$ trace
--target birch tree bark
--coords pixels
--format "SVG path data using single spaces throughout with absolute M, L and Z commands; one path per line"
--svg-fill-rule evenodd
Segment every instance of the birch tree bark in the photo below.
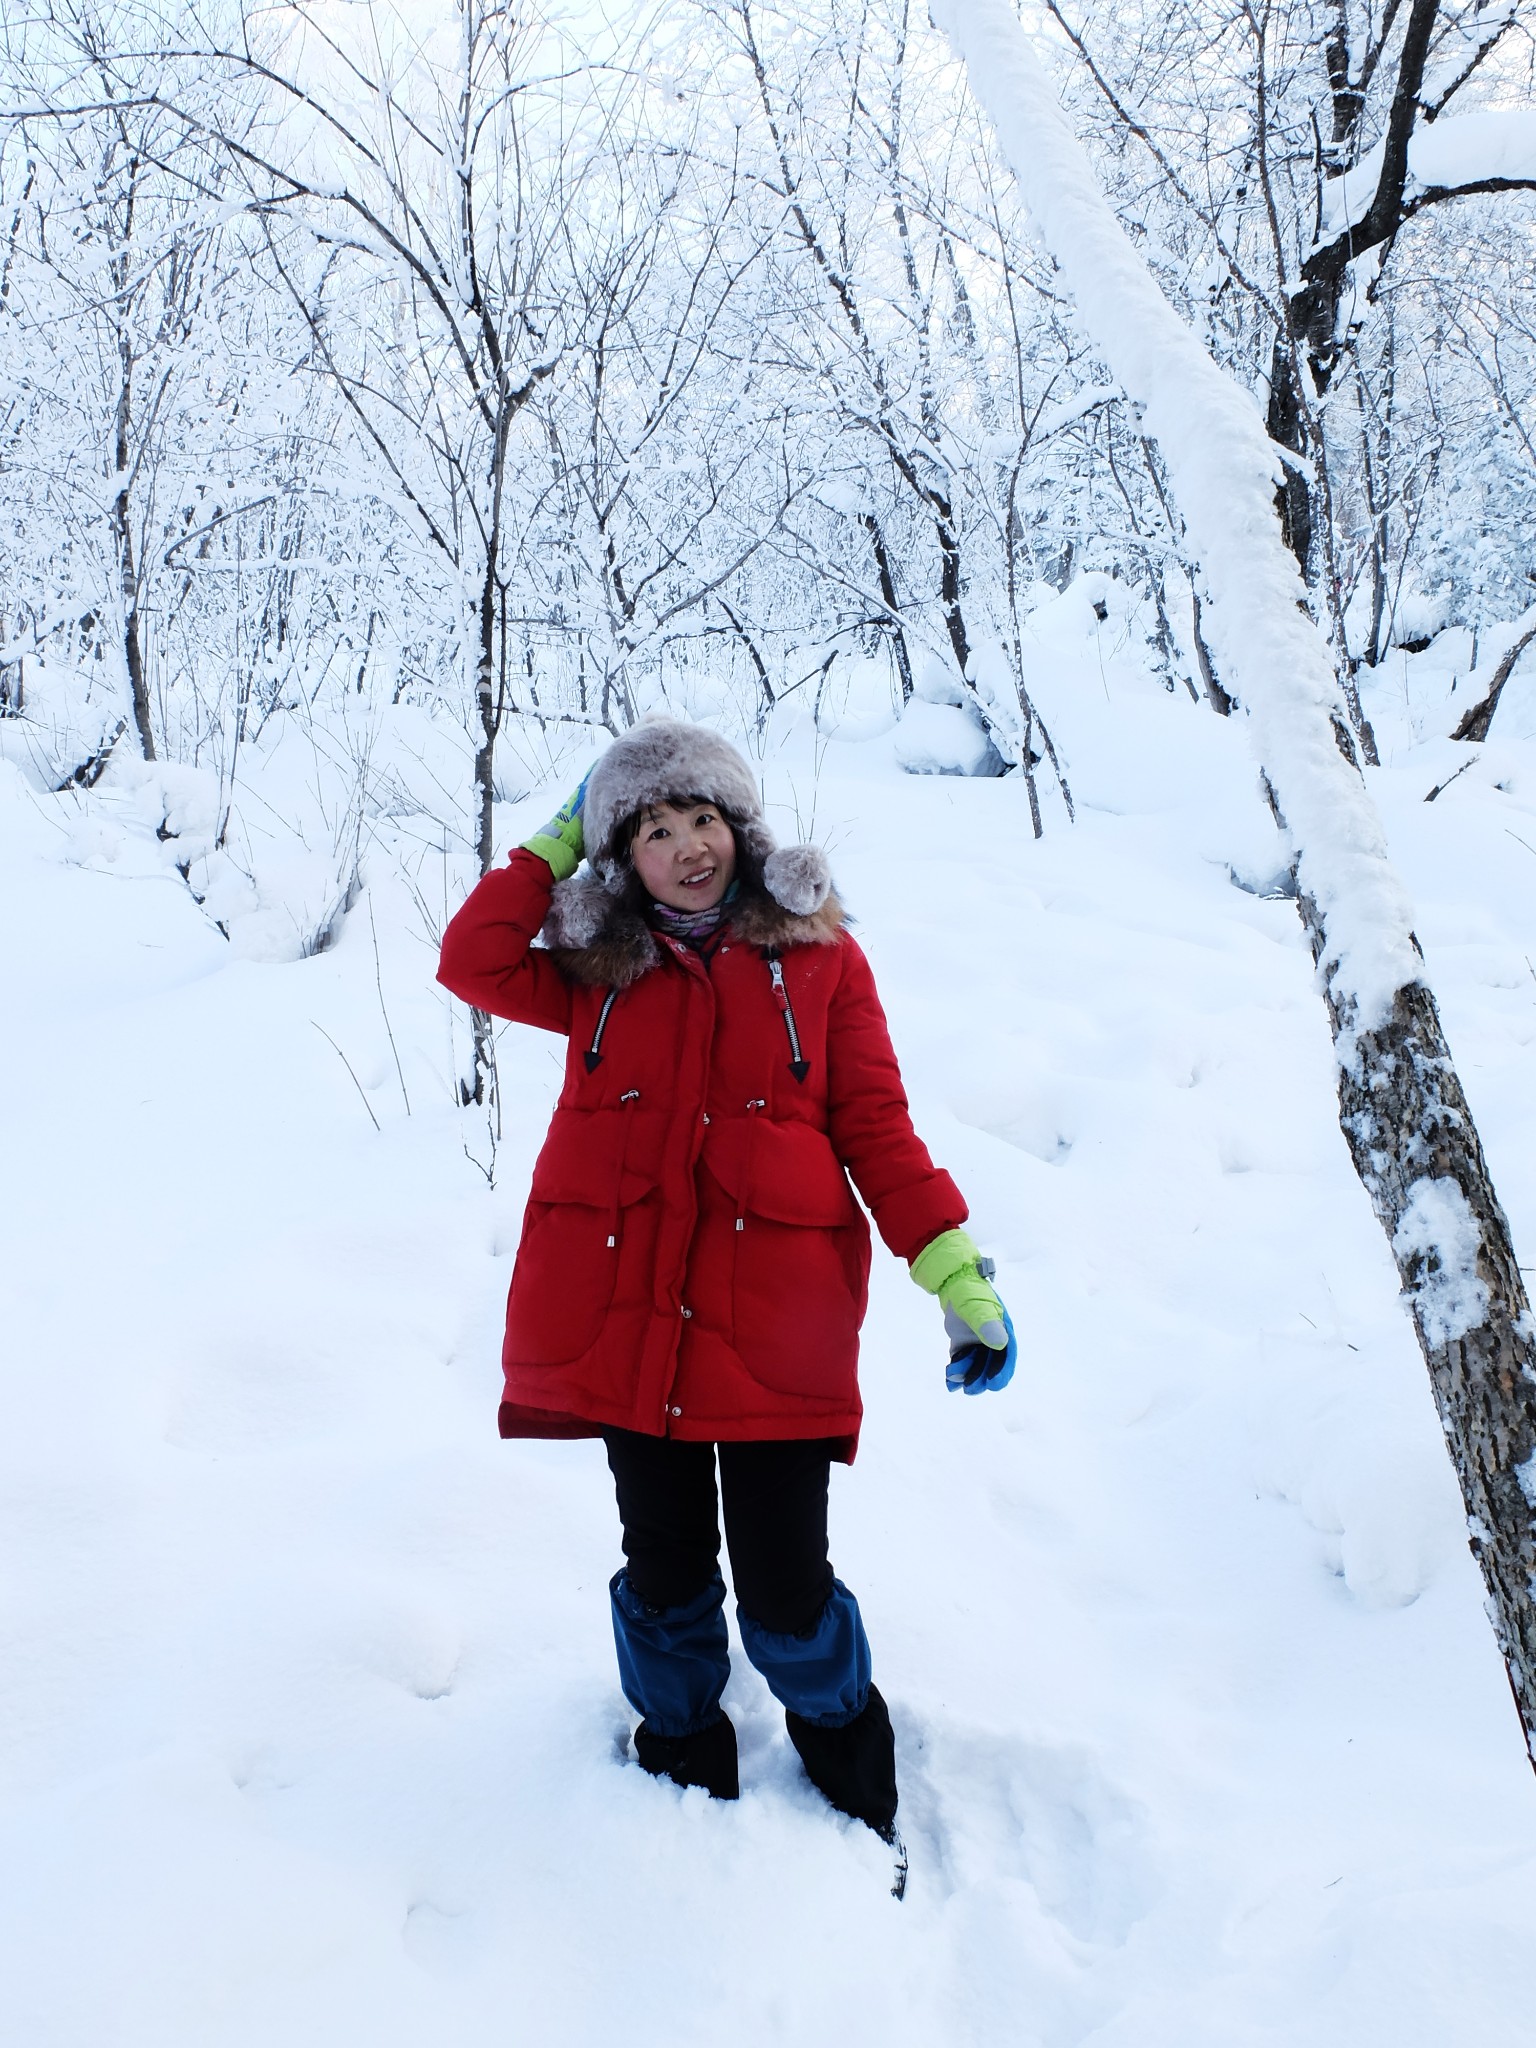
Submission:
M 1382 828 L 1362 777 L 1339 750 L 1344 708 L 1328 647 L 1307 613 L 1303 584 L 1276 514 L 1277 456 L 1254 401 L 1214 362 L 1169 304 L 1104 197 L 1009 0 L 933 0 L 934 19 L 949 35 L 1089 334 L 1159 448 L 1209 594 L 1209 639 L 1244 708 L 1274 810 L 1292 839 L 1298 895 L 1335 1041 L 1341 1125 L 1355 1166 L 1390 1243 L 1429 1372 L 1529 1756 L 1536 1759 L 1536 1334 L 1513 1245 L 1424 972 L 1406 893 L 1389 861 Z

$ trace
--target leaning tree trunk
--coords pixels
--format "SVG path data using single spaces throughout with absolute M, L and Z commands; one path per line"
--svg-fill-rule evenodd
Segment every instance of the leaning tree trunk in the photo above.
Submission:
M 1468 710 L 1451 735 L 1456 740 L 1482 742 L 1486 740 L 1503 691 L 1524 651 L 1536 638 L 1536 626 L 1532 626 L 1516 641 L 1499 663 L 1484 698 Z
M 1536 1752 L 1536 1526 L 1528 1484 L 1536 1469 L 1536 1333 L 1510 1234 L 1430 990 L 1421 982 L 1398 989 L 1386 1022 L 1354 1039 L 1354 1057 L 1339 1065 L 1340 1121 L 1355 1165 L 1396 1257 L 1465 1505 L 1469 1542 L 1487 1587 L 1491 1615 L 1534 1764 Z M 1316 959 L 1325 958 L 1327 936 L 1314 902 L 1300 899 Z M 1349 1041 L 1348 1024 L 1329 1003 L 1336 1041 Z
M 933 12 L 966 63 L 973 92 L 990 115 L 1034 220 L 1097 349 L 1143 415 L 1146 432 L 1159 446 L 1210 595 L 1211 639 L 1247 716 L 1262 771 L 1295 850 L 1297 889 L 1335 1039 L 1341 1121 L 1354 1163 L 1389 1239 L 1427 1364 L 1528 1750 L 1536 1762 L 1536 1333 L 1513 1246 L 1423 972 L 1409 907 L 1363 779 L 1341 756 L 1333 732 L 1344 711 L 1328 648 L 1305 609 L 1302 583 L 1275 516 L 1276 455 L 1249 400 L 1177 317 L 1107 203 L 1008 0 L 933 0 Z

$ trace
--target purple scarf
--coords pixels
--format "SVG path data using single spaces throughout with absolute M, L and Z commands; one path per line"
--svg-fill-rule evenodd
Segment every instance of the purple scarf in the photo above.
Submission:
M 693 911 L 677 908 L 652 900 L 648 914 L 653 927 L 662 934 L 699 950 L 704 949 L 719 932 L 738 893 L 739 883 L 735 879 L 718 903 L 706 909 Z

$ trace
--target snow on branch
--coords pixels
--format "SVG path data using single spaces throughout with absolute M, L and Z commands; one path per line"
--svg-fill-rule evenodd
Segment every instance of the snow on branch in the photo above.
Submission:
M 1431 198 L 1528 186 L 1536 189 L 1536 110 L 1481 111 L 1442 119 L 1417 127 L 1408 142 L 1408 184 L 1404 196 L 1404 212 L 1411 212 Z M 1326 246 L 1366 219 L 1380 184 L 1385 144 L 1379 144 L 1326 186 L 1318 246 Z
M 1330 653 L 1307 610 L 1300 573 L 1282 538 L 1273 501 L 1281 462 L 1254 401 L 1210 356 L 1167 300 L 1110 207 L 1008 0 L 933 0 L 933 16 L 967 66 L 971 89 L 990 117 L 1028 209 L 1099 354 L 1142 415 L 1146 431 L 1162 450 L 1190 541 L 1210 591 L 1209 638 L 1251 722 L 1251 737 L 1297 848 L 1301 889 L 1317 904 L 1328 939 L 1320 965 L 1336 1010 L 1359 1033 L 1388 1018 L 1396 991 L 1422 979 L 1408 898 L 1388 859 L 1382 826 L 1360 776 L 1339 752 L 1334 729 L 1345 713 Z

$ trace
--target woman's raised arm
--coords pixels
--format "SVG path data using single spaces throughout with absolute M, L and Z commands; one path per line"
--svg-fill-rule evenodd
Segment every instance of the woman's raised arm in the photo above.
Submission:
M 570 1027 L 573 992 L 553 961 L 531 944 L 547 917 L 554 880 L 549 863 L 537 853 L 518 848 L 504 867 L 486 873 L 444 932 L 437 979 L 465 1002 L 491 1014 L 565 1034 Z

